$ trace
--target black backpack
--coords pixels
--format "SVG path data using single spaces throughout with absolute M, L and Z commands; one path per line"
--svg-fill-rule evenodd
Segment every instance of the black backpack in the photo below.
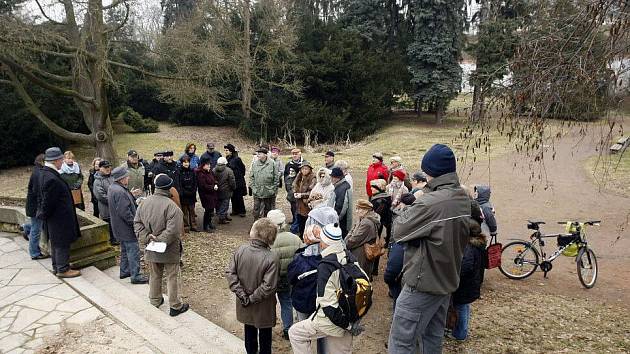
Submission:
M 366 315 L 372 304 L 372 299 L 373 289 L 368 277 L 355 260 L 353 256 L 346 249 L 347 264 L 341 265 L 337 260 L 323 259 L 321 261 L 332 265 L 339 269 L 339 277 L 341 288 L 337 291 L 337 295 L 339 303 L 339 307 L 342 311 L 350 323 L 355 322 Z

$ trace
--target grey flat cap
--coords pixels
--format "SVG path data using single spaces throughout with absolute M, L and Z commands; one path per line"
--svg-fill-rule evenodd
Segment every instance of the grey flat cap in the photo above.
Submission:
M 123 166 L 118 166 L 120 167 L 116 167 L 112 172 L 111 175 L 114 180 L 114 181 L 118 181 L 128 176 L 129 176 L 128 170 L 127 167 Z
M 45 152 L 45 161 L 53 161 L 65 158 L 60 148 L 58 147 L 50 147 L 52 148 L 48 148 Z

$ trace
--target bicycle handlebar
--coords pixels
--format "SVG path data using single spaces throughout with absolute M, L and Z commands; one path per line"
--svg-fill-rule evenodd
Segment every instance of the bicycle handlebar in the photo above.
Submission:
M 599 225 L 601 222 L 601 220 L 596 220 L 592 221 L 588 221 L 584 222 L 585 225 L 594 226 Z M 563 225 L 567 223 L 567 222 L 576 223 L 580 223 L 577 221 L 558 221 L 557 223 L 561 225 Z

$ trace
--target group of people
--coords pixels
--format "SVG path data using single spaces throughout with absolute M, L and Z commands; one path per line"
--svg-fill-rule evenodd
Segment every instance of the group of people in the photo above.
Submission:
M 271 329 L 276 323 L 276 300 L 280 303 L 283 337 L 289 339 L 294 353 L 311 353 L 316 342 L 318 353 L 352 353 L 352 338 L 361 333 L 364 328 L 343 301 L 350 266 L 356 267 L 369 282 L 378 273 L 378 256 L 369 249 L 375 245 L 387 245 L 388 253 L 384 277 L 394 302 L 394 312 L 387 348 L 390 353 L 441 352 L 444 335 L 461 341 L 467 338 L 471 303 L 479 298 L 485 267 L 485 252 L 488 236 L 496 236 L 497 229 L 488 186 L 478 186 L 470 189 L 460 184 L 456 171 L 456 160 L 451 148 L 437 143 L 422 157 L 421 170 L 408 176 L 400 157 L 392 157 L 390 166 L 384 166 L 381 153 L 375 153 L 368 171 L 366 189 L 369 200 L 360 199 L 354 204 L 345 192 L 353 187 L 348 181 L 348 171 L 336 166 L 333 159 L 313 176 L 313 166 L 301 158 L 299 149 L 294 150 L 285 170 L 285 181 L 294 221 L 290 223 L 280 209 L 268 210 L 267 217 L 256 220 L 250 232 L 250 243 L 240 246 L 234 253 L 226 270 L 229 288 L 236 296 L 236 318 L 244 324 L 245 345 L 247 353 L 271 353 Z M 456 315 L 456 322 L 445 332 L 448 309 Z M 353 207 L 358 220 L 347 223 Z M 289 188 L 286 176 L 296 175 Z
M 447 335 L 456 339 L 466 339 L 471 303 L 477 299 L 483 278 L 484 254 L 488 236 L 495 236 L 497 229 L 488 186 L 478 186 L 470 190 L 459 183 L 454 153 L 446 145 L 435 145 L 422 157 L 421 170 L 409 175 L 399 156 L 391 157 L 389 167 L 383 163 L 383 155 L 375 152 L 366 177 L 367 199 L 353 200 L 353 181 L 347 161 L 335 161 L 335 152 L 326 151 L 322 167 L 315 167 L 301 156 L 301 149 L 292 149 L 290 161 L 283 165 L 277 147 L 258 148 L 248 173 L 233 144 L 224 145 L 226 157 L 215 151 L 213 143 L 207 143 L 208 152 L 197 158 L 195 145 L 190 143 L 178 161 L 172 161 L 173 152 L 158 153 L 150 164 L 141 160 L 135 150 L 129 150 L 126 163 L 113 169 L 109 161 L 95 159 L 88 181 L 96 214 L 110 225 L 111 242 L 119 243 L 121 252 L 120 279 L 127 278 L 134 284 L 149 283 L 151 304 L 158 307 L 163 304 L 162 281 L 166 276 L 170 314 L 174 317 L 190 308 L 179 296 L 179 273 L 183 246 L 180 237 L 188 230 L 196 230 L 195 209 L 198 194 L 204 209 L 203 230 L 212 232 L 214 211 L 220 224 L 228 223 L 234 215 L 245 216 L 244 196 L 249 192 L 254 202 L 250 241 L 235 251 L 225 272 L 229 287 L 236 296 L 236 318 L 244 324 L 245 346 L 248 353 L 271 353 L 271 328 L 276 325 L 276 300 L 280 303 L 283 337 L 290 340 L 294 353 L 309 353 L 316 341 L 318 353 L 351 353 L 353 338 L 363 331 L 360 321 L 340 300 L 348 280 L 348 267 L 354 267 L 353 275 L 371 282 L 378 273 L 380 255 L 387 253 L 384 280 L 394 301 L 394 313 L 387 347 L 390 353 L 437 352 L 441 350 L 449 307 L 457 316 L 457 322 Z M 70 151 L 63 154 L 59 148 L 51 148 L 38 157 L 29 185 L 26 210 L 31 222 L 29 250 L 33 259 L 43 258 L 34 232 L 42 225 L 49 235 L 54 272 L 60 277 L 80 276 L 80 272 L 69 267 L 69 247 L 80 235 L 75 209 L 81 205 L 71 190 L 81 185 L 82 177 L 64 178 L 62 174 L 82 174 Z M 292 221 L 276 205 L 278 188 L 286 188 Z M 143 275 L 140 269 L 141 249 L 144 253 L 149 276 Z M 146 249 L 151 243 L 166 243 L 165 251 Z

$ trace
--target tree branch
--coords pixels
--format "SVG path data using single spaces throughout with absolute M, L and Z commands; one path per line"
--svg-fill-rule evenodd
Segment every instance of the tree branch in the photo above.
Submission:
M 65 139 L 85 143 L 93 143 L 94 139 L 92 135 L 72 132 L 65 129 L 58 125 L 45 115 L 35 103 L 27 92 L 22 84 L 13 71 L 9 66 L 4 65 L 4 70 L 11 80 L 11 84 L 14 86 L 17 93 L 22 99 L 30 113 L 32 114 L 49 129 L 55 134 Z
M 84 102 L 90 103 L 96 105 L 94 98 L 85 96 L 73 90 L 53 85 L 45 81 L 34 75 L 29 71 L 24 68 L 9 58 L 2 55 L 0 55 L 0 61 L 13 70 L 18 72 L 30 81 L 35 84 L 43 88 L 55 93 L 66 96 L 70 96 L 78 99 Z
M 176 80 L 185 81 L 197 79 L 203 76 L 197 76 L 188 78 L 182 77 L 177 77 L 165 75 L 158 74 L 147 71 L 139 67 L 126 64 L 110 60 L 107 60 L 108 63 L 112 65 L 132 70 L 140 73 L 144 75 L 161 79 Z
M 68 82 L 72 81 L 72 76 L 66 76 L 54 74 L 43 70 L 35 66 L 29 65 L 25 65 L 29 70 L 34 72 L 44 77 L 55 80 L 64 82 Z
M 126 11 L 125 16 L 122 22 L 117 26 L 111 29 L 109 29 L 103 32 L 104 34 L 113 33 L 118 31 L 124 27 L 128 21 L 130 12 L 130 8 L 129 4 L 125 3 L 124 4 Z
M 39 0 L 35 0 L 40 11 L 43 16 L 50 22 L 57 25 L 66 25 L 66 23 L 59 22 L 54 20 L 46 14 L 46 13 L 40 3 Z

